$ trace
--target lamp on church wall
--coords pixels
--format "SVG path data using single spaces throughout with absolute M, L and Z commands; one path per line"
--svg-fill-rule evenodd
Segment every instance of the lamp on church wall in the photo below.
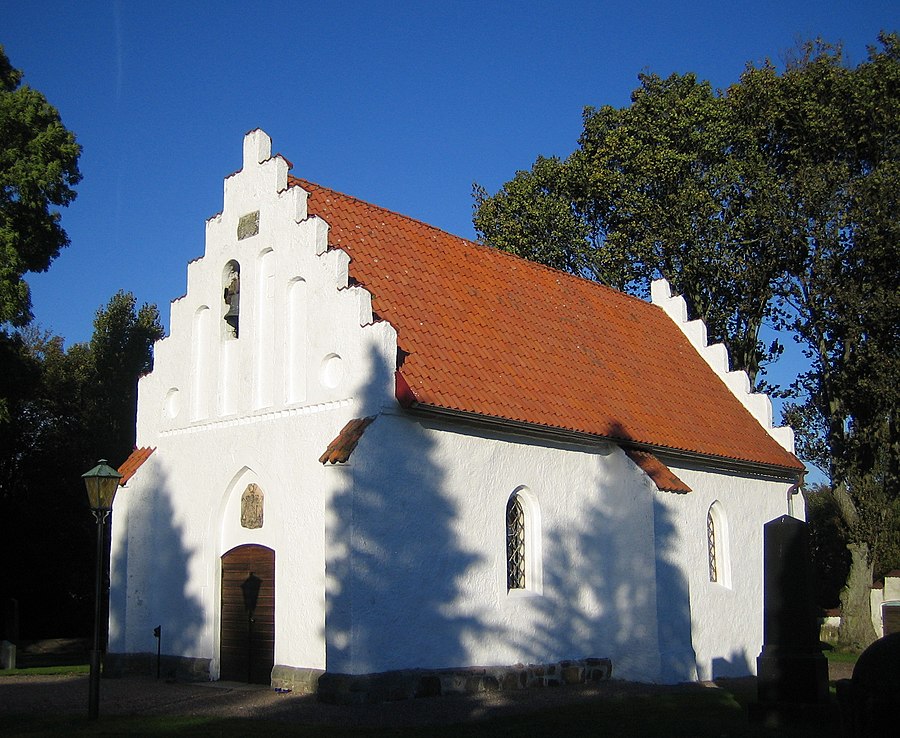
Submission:
M 102 607 L 102 597 L 105 563 L 105 540 L 104 531 L 122 475 L 117 471 L 106 464 L 106 460 L 101 459 L 96 467 L 82 475 L 87 491 L 90 508 L 95 518 L 97 527 L 96 573 L 95 584 L 95 609 L 93 643 L 90 653 L 89 706 L 89 719 L 96 719 L 99 714 L 99 690 L 101 645 L 100 643 Z

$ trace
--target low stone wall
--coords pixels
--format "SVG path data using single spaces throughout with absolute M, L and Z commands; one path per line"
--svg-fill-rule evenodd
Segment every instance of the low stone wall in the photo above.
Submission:
M 489 667 L 473 667 L 461 669 L 409 670 L 362 675 L 323 673 L 318 680 L 318 700 L 334 704 L 367 704 L 435 696 L 513 690 L 605 681 L 611 678 L 612 670 L 611 660 L 604 658 L 588 658 L 581 660 L 567 660 L 550 664 Z
M 162 655 L 159 660 L 159 674 L 161 678 L 185 682 L 210 681 L 210 659 L 166 655 Z M 157 675 L 157 655 L 153 653 L 130 653 L 126 654 L 106 653 L 103 664 L 103 675 L 109 677 L 119 677 L 131 675 Z

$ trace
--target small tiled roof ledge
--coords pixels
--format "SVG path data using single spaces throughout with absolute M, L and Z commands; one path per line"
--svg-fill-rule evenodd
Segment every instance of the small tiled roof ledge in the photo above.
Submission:
M 664 279 L 653 280 L 651 287 L 651 302 L 662 309 L 681 330 L 708 365 L 712 368 L 734 395 L 763 427 L 775 441 L 790 453 L 794 453 L 794 432 L 789 426 L 773 427 L 773 414 L 771 401 L 767 394 L 751 392 L 749 376 L 744 370 L 731 371 L 726 346 L 721 343 L 708 345 L 706 325 L 701 319 L 688 321 L 686 302 L 681 295 L 673 295 L 668 281 Z

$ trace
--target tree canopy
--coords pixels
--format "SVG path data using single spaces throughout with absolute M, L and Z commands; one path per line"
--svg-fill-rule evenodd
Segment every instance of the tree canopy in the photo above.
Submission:
M 93 551 L 95 528 L 80 475 L 103 457 L 116 467 L 127 457 L 135 443 L 135 400 L 138 377 L 152 369 L 152 345 L 164 335 L 155 306 L 145 305 L 137 309 L 134 296 L 120 291 L 96 313 L 92 341 L 65 349 L 62 339 L 30 326 L 13 333 L 0 333 L 0 395 L 7 401 L 11 420 L 0 423 L 0 553 L 6 569 L 0 588 L 0 600 L 11 596 L 20 600 L 23 634 L 35 637 L 87 633 L 91 615 Z
M 789 268 L 776 293 L 782 324 L 802 346 L 811 364 L 793 386 L 796 401 L 788 407 L 788 418 L 795 425 L 808 458 L 826 471 L 847 533 L 852 561 L 844 602 L 843 640 L 861 646 L 874 637 L 867 611 L 873 568 L 881 572 L 900 564 L 890 543 L 897 537 L 896 501 L 900 498 L 900 434 L 897 413 L 900 402 L 900 60 L 900 40 L 896 34 L 881 36 L 882 50 L 871 49 L 867 61 L 852 68 L 845 64 L 841 50 L 821 43 L 809 43 L 781 76 L 770 65 L 747 71 L 736 94 L 747 97 L 748 123 L 776 175 L 794 232 L 784 243 L 789 252 Z
M 22 72 L 13 68 L 0 45 L 0 325 L 25 326 L 32 318 L 30 290 L 23 278 L 26 273 L 44 271 L 70 241 L 60 224 L 60 213 L 52 208 L 67 205 L 77 196 L 73 188 L 82 178 L 77 165 L 81 150 L 73 134 L 62 125 L 58 112 L 41 93 L 22 83 Z
M 663 275 L 685 297 L 691 317 L 705 319 L 711 339 L 725 342 L 736 365 L 755 377 L 764 354 L 758 340 L 759 330 L 770 309 L 773 282 L 783 269 L 777 210 L 772 200 L 771 177 L 728 98 L 715 94 L 710 85 L 691 74 L 662 77 L 643 73 L 628 108 L 607 107 L 585 109 L 579 148 L 565 161 L 539 158 L 530 171 L 521 171 L 493 197 L 476 185 L 474 226 L 483 242 L 642 296 L 648 294 L 650 281 Z
M 846 640 L 860 645 L 871 638 L 867 596 L 874 568 L 900 565 L 884 542 L 897 540 L 900 457 L 897 411 L 900 396 L 900 39 L 885 32 L 864 62 L 849 66 L 840 48 L 820 42 L 805 43 L 781 72 L 772 64 L 748 65 L 738 83 L 719 93 L 693 75 L 642 75 L 628 107 L 586 108 L 579 146 L 566 160 L 539 158 L 531 170 L 519 172 L 493 196 L 476 186 L 474 225 L 483 242 L 637 294 L 645 294 L 650 280 L 662 275 L 685 297 L 691 317 L 704 319 L 711 339 L 725 341 L 734 367 L 746 369 L 754 381 L 765 359 L 777 357 L 780 345 L 762 346 L 759 330 L 767 320 L 801 345 L 810 364 L 784 392 L 794 399 L 785 414 L 798 433 L 798 453 L 827 473 L 852 556 L 844 603 Z

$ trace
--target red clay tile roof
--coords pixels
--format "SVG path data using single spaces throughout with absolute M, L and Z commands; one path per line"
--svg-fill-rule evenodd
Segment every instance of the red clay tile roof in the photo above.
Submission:
M 598 436 L 652 448 L 663 448 L 798 471 L 804 468 L 797 458 L 782 448 L 743 407 L 661 308 L 612 289 L 449 234 L 435 227 L 291 176 L 290 183 L 308 191 L 308 213 L 321 217 L 329 226 L 329 246 L 350 254 L 350 276 L 373 294 L 373 311 L 397 329 L 399 347 L 406 355 L 397 382 L 417 404 Z
M 623 450 L 628 457 L 648 475 L 660 491 L 679 493 L 688 493 L 692 491 L 690 487 L 681 480 L 664 464 L 650 452 L 627 448 Z
M 366 428 L 374 421 L 376 416 L 350 420 L 342 429 L 334 440 L 328 446 L 325 452 L 318 460 L 323 464 L 329 463 L 333 464 L 346 462 L 356 447 Z
M 142 448 L 135 448 L 129 456 L 117 470 L 122 476 L 119 482 L 120 486 L 124 486 L 127 482 L 136 472 L 139 468 L 155 450 L 155 448 L 146 447 Z

